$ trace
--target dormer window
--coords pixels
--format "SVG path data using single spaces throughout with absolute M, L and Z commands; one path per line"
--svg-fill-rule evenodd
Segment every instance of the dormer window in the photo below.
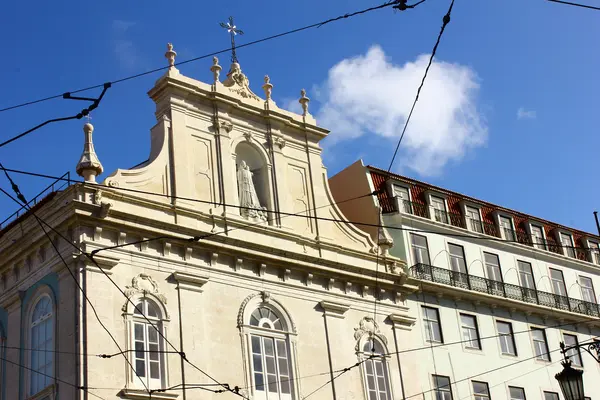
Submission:
M 509 217 L 504 215 L 500 215 L 499 218 L 499 223 L 503 238 L 508 241 L 516 241 L 516 235 L 513 226 L 512 218 Z
M 599 243 L 594 241 L 588 240 L 588 245 L 590 260 L 592 262 L 600 265 L 600 245 Z
M 398 211 L 406 213 L 413 214 L 410 199 L 409 189 L 407 187 L 394 184 L 393 187 L 393 195 L 397 200 Z
M 445 199 L 432 195 L 430 197 L 430 205 L 432 212 L 432 218 L 436 221 L 445 223 L 449 225 L 448 217 L 446 209 Z
M 562 248 L 563 254 L 569 257 L 574 258 L 576 257 L 575 254 L 573 239 L 571 235 L 567 233 L 563 232 L 559 232 L 559 237 Z
M 465 217 L 467 229 L 471 231 L 480 233 L 484 233 L 483 226 L 481 219 L 480 210 L 477 208 L 467 205 L 465 208 Z
M 530 224 L 531 234 L 532 241 L 534 246 L 535 247 L 539 249 L 546 250 L 546 242 L 545 240 L 543 227 L 539 225 Z

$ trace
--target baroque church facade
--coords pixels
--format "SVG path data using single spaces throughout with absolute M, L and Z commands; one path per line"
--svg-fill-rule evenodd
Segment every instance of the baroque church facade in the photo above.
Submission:
M 151 128 L 149 160 L 131 169 L 119 169 L 100 182 L 102 151 L 93 149 L 93 125 L 84 125 L 85 146 L 76 171 L 86 180 L 50 195 L 2 231 L 0 238 L 0 327 L 1 333 L 0 400 L 159 399 L 245 398 L 254 400 L 351 399 L 385 400 L 402 398 L 420 386 L 412 378 L 410 366 L 403 371 L 399 352 L 410 348 L 409 336 L 417 318 L 406 299 L 419 288 L 409 275 L 405 259 L 390 255 L 391 237 L 383 231 L 373 236 L 351 224 L 341 212 L 330 191 L 319 144 L 328 134 L 309 113 L 309 98 L 301 91 L 302 115 L 280 109 L 271 97 L 273 86 L 265 76 L 262 97 L 253 92 L 238 62 L 233 63 L 223 80 L 218 60 L 214 58 L 207 83 L 182 75 L 173 64 L 176 54 L 170 44 L 166 56 L 170 67 L 148 93 L 156 105 L 156 124 Z

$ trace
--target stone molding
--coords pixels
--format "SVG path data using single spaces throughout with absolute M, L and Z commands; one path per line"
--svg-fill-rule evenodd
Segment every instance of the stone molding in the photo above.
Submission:
M 410 331 L 416 322 L 416 318 L 401 314 L 390 314 L 388 317 L 392 323 L 394 329 L 398 329 Z
M 173 279 L 177 282 L 177 288 L 180 290 L 188 290 L 203 293 L 203 287 L 209 280 L 209 276 L 204 276 L 194 275 L 186 273 L 180 272 L 174 272 L 172 275 Z
M 349 310 L 350 306 L 349 304 L 338 303 L 324 300 L 319 303 L 324 311 L 324 315 L 342 319 L 344 318 L 344 314 Z

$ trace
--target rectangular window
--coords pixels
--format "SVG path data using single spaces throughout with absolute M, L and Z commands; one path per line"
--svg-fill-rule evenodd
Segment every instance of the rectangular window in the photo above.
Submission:
M 546 336 L 544 329 L 536 328 L 531 328 L 532 337 L 533 341 L 534 353 L 537 360 L 550 361 L 550 356 Z
M 570 257 L 575 258 L 575 254 L 573 242 L 571 235 L 561 232 L 559 233 L 561 244 L 563 247 L 563 254 L 564 254 Z
M 466 218 L 468 229 L 475 232 L 483 233 L 483 227 L 480 216 L 479 209 L 470 206 L 466 206 Z
M 504 234 L 504 238 L 509 241 L 515 241 L 516 239 L 515 233 L 513 229 L 512 222 L 511 218 L 503 216 L 500 216 L 500 227 L 501 229 Z
M 422 306 L 422 310 L 424 325 L 426 336 L 427 341 L 441 343 L 443 343 L 443 338 L 438 309 L 430 307 Z
M 600 264 L 600 244 L 596 242 L 588 241 L 589 248 L 591 259 L 592 262 L 596 264 Z
M 556 269 L 550 268 L 550 276 L 552 283 L 553 293 L 560 296 L 566 296 L 566 288 L 562 271 Z
M 518 261 L 519 280 L 522 287 L 529 289 L 535 290 L 535 283 L 531 264 L 527 262 L 522 261 Z
M 582 295 L 582 299 L 587 302 L 591 303 L 596 304 L 596 298 L 595 293 L 591 279 L 583 276 L 579 276 L 579 282 L 581 289 Z
M 487 278 L 494 281 L 501 282 L 503 281 L 502 276 L 499 259 L 496 254 L 488 253 L 484 253 L 484 257 L 486 268 Z
M 408 188 L 402 186 L 398 186 L 394 185 L 393 188 L 394 196 L 399 198 L 399 202 L 400 206 L 405 213 L 409 213 L 412 214 L 412 209 L 411 207 L 409 193 Z
M 526 400 L 524 388 L 518 387 L 509 386 L 509 396 L 510 400 Z
M 449 223 L 446 212 L 445 202 L 443 198 L 440 198 L 435 196 L 431 196 L 431 206 L 434 212 L 434 219 L 439 222 Z
M 544 391 L 544 400 L 559 400 L 559 398 L 558 393 L 552 392 L 548 392 Z
M 412 252 L 415 264 L 425 264 L 430 265 L 427 237 L 423 236 L 412 233 L 410 234 L 411 242 Z
M 433 384 L 435 396 L 435 400 L 452 400 L 452 395 L 449 377 L 437 375 L 433 375 Z
M 499 334 L 500 345 L 502 354 L 508 355 L 515 356 L 517 355 L 516 346 L 513 329 L 512 327 L 512 323 L 503 321 L 496 321 L 497 330 Z
M 540 226 L 535 225 L 531 225 L 531 229 L 532 241 L 534 245 L 536 248 L 546 250 L 546 246 L 542 227 Z
M 387 375 L 387 371 L 384 358 L 380 358 L 378 359 L 368 359 L 365 364 L 365 371 L 367 383 L 367 387 L 369 394 L 369 400 L 386 400 L 391 399 L 389 391 Z
M 578 341 L 577 336 L 569 334 L 563 334 L 564 343 L 567 349 L 570 347 L 574 348 L 568 349 L 566 354 L 572 362 L 572 366 L 582 368 L 582 360 L 580 350 L 577 346 L 578 346 Z
M 448 245 L 449 249 L 450 263 L 451 268 L 453 271 L 460 272 L 465 274 L 467 273 L 466 266 L 464 251 L 463 247 L 455 244 L 449 243 Z
M 472 381 L 473 390 L 474 398 L 476 400 L 489 400 L 490 398 L 489 387 L 487 383 L 485 382 L 476 381 Z
M 460 313 L 460 317 L 462 330 L 463 339 L 466 348 L 475 349 L 481 350 L 481 344 L 478 329 L 477 322 L 475 316 Z

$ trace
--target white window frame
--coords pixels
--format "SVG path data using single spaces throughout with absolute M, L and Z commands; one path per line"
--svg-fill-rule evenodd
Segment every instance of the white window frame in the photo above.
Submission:
M 475 315 L 466 313 L 459 313 L 459 318 L 461 331 L 461 335 L 463 343 L 463 348 L 470 350 L 482 351 L 482 346 L 477 317 Z M 467 317 L 469 319 L 473 322 L 473 326 L 468 325 L 463 322 L 463 317 Z M 471 342 L 475 342 L 476 346 L 471 346 Z M 468 336 L 468 339 L 465 337 Z
M 600 265 L 600 242 L 588 239 L 587 241 L 588 247 L 588 253 L 590 257 L 590 262 L 591 262 L 597 265 Z
M 414 252 L 414 248 L 418 248 L 422 251 L 423 248 L 420 246 L 416 246 L 413 242 L 413 237 L 416 236 L 421 237 L 425 239 L 425 243 L 426 245 L 425 250 L 427 254 L 427 265 L 431 265 L 431 261 L 428 244 L 428 240 L 427 236 L 413 232 L 409 233 L 410 254 L 414 261 L 413 265 L 415 265 L 420 262 L 415 256 Z
M 507 388 L 508 394 L 507 398 L 510 400 L 526 400 L 527 398 L 526 393 L 524 387 L 508 385 Z M 523 397 L 516 398 L 511 396 L 511 389 L 515 389 L 520 390 L 523 395 Z
M 517 238 L 516 231 L 514 223 L 514 219 L 511 215 L 503 213 L 498 213 L 497 216 L 497 220 L 498 228 L 501 233 L 501 237 L 505 240 L 511 240 L 511 241 L 516 243 L 517 242 Z M 514 237 L 512 238 L 507 237 L 505 230 L 505 226 L 504 228 L 502 224 L 502 219 L 508 219 L 510 223 L 510 229 L 512 232 Z
M 397 208 L 398 212 L 409 214 L 414 214 L 412 209 L 408 211 L 406 209 L 406 205 L 404 204 L 404 200 L 409 201 L 409 207 L 412 207 L 412 196 L 410 186 L 393 182 L 395 183 L 391 183 L 390 187 L 393 199 L 396 203 Z M 396 195 L 396 187 L 407 191 L 408 199 L 403 199 Z
M 573 235 L 569 232 L 568 232 L 560 230 L 557 232 L 559 244 L 561 246 L 562 254 L 567 257 L 572 258 L 577 258 L 577 254 L 575 250 L 575 244 Z M 563 237 L 568 237 L 569 239 L 570 244 L 566 246 L 563 242 Z M 569 251 L 573 253 L 571 255 Z
M 583 360 L 581 352 L 579 347 L 576 347 L 566 351 L 566 356 L 570 357 L 572 367 L 578 368 L 579 369 L 583 369 Z M 563 343 L 564 341 L 566 347 L 572 346 L 571 344 L 567 344 L 567 337 L 571 338 L 575 340 L 574 346 L 579 346 L 579 340 L 577 335 L 569 332 L 569 333 L 563 331 L 562 333 L 563 339 Z
M 548 250 L 547 242 L 547 238 L 545 233 L 545 229 L 543 224 L 535 222 L 530 222 L 528 223 L 529 231 L 529 235 L 532 241 L 533 247 L 534 247 L 540 250 Z M 541 233 L 541 235 L 542 243 L 537 243 L 536 238 L 536 236 L 532 233 L 534 232 L 534 228 L 536 228 L 540 229 Z
M 483 223 L 483 217 L 481 207 L 475 203 L 467 202 L 463 200 L 460 203 L 462 210 L 462 214 L 464 215 L 465 225 L 466 229 L 472 232 L 481 234 L 485 234 L 485 229 Z M 476 229 L 473 229 L 473 224 L 470 222 L 474 219 L 469 218 L 468 213 L 468 209 L 476 210 L 478 214 L 478 220 L 481 232 Z
M 376 400 L 393 400 L 393 396 L 389 372 L 389 358 L 391 357 L 384 343 L 375 336 L 369 338 L 368 335 L 364 335 L 359 342 L 358 358 L 361 363 L 364 386 L 365 399 L 371 399 L 370 392 L 376 392 Z M 379 378 L 383 378 L 385 387 L 383 391 L 379 386 Z M 373 377 L 374 388 L 371 388 L 369 384 L 369 375 Z M 376 352 L 364 351 L 365 347 L 375 348 Z M 381 392 L 385 392 L 386 399 L 382 399 Z M 378 366 L 381 366 L 381 371 L 378 373 Z M 369 374 L 369 367 L 373 373 Z
M 453 400 L 452 387 L 452 383 L 449 376 L 435 374 L 432 375 L 432 380 L 433 394 L 435 399 L 438 399 L 438 394 L 441 394 L 438 392 L 443 392 L 449 394 L 449 397 L 445 396 L 441 396 L 441 400 Z M 436 377 L 447 379 L 448 383 L 447 390 L 443 389 L 439 389 L 436 385 Z
M 443 330 L 441 323 L 441 319 L 439 309 L 435 307 L 425 306 L 421 306 L 421 317 L 423 321 L 424 331 L 425 337 L 425 341 L 429 343 L 444 343 L 444 339 Z M 432 340 L 432 331 L 428 325 L 433 322 L 438 324 L 439 328 L 440 337 L 437 341 L 434 337 Z M 437 321 L 431 320 L 426 316 L 425 309 L 431 310 L 435 310 L 437 318 Z
M 504 356 L 517 357 L 518 355 L 518 351 L 514 334 L 513 324 L 509 321 L 496 319 L 495 322 L 495 326 L 498 336 L 499 342 L 500 354 Z M 502 345 L 502 340 L 510 340 L 514 349 L 514 354 L 508 352 L 504 352 Z M 503 324 L 507 324 L 509 328 L 510 332 L 509 334 L 505 334 L 500 332 L 498 323 Z
M 426 196 L 427 200 L 427 204 L 429 211 L 430 218 L 434 221 L 450 225 L 450 221 L 437 221 L 435 213 L 435 209 L 433 205 L 433 198 L 441 200 L 444 207 L 443 211 L 445 214 L 444 218 L 449 219 L 449 216 L 447 200 L 447 196 L 440 193 L 432 192 L 428 192 Z
M 238 325 L 241 335 L 243 354 L 246 376 L 246 388 L 248 386 L 249 398 L 256 400 L 290 399 L 294 400 L 300 398 L 300 381 L 296 377 L 300 376 L 297 363 L 297 335 L 295 326 L 288 313 L 281 303 L 263 293 L 249 296 L 242 304 L 238 314 Z M 268 390 L 258 390 L 255 381 L 252 345 L 252 336 L 266 337 L 285 341 L 287 349 L 287 355 L 288 369 L 291 392 L 289 395 L 280 392 L 280 387 L 278 381 L 278 392 L 271 394 Z M 252 313 L 259 308 L 267 308 L 276 314 L 282 323 L 282 330 L 273 329 L 256 326 L 250 324 Z M 264 382 L 267 389 L 268 382 Z
M 51 289 L 44 284 L 32 297 L 25 313 L 25 337 L 26 349 L 33 349 L 31 334 L 32 330 L 32 319 L 35 308 L 42 299 L 49 298 L 52 309 L 53 326 L 51 347 L 54 351 L 56 348 L 58 328 L 57 327 L 56 303 Z M 25 388 L 25 395 L 28 400 L 36 400 L 41 399 L 54 400 L 56 395 L 56 386 L 55 382 L 57 371 L 56 354 L 52 352 L 52 373 L 46 375 L 52 375 L 51 382 L 43 388 L 35 393 L 31 393 L 31 381 L 33 372 L 32 357 L 32 350 L 25 350 L 25 364 L 27 368 L 24 381 Z
M 124 316 L 127 335 L 128 358 L 133 368 L 127 363 L 127 388 L 136 390 L 145 389 L 144 385 L 151 389 L 160 389 L 168 387 L 169 383 L 169 377 L 168 358 L 164 352 L 168 350 L 166 341 L 170 318 L 165 305 L 158 297 L 150 293 L 137 294 L 129 298 L 132 302 L 127 302 Z M 142 316 L 135 314 L 135 308 L 133 304 L 137 306 L 140 302 L 149 300 L 153 302 L 156 306 L 160 314 L 158 318 L 146 316 L 151 321 L 156 323 L 157 336 L 160 350 L 159 357 L 160 379 L 151 379 L 149 376 L 149 352 L 145 352 L 145 366 L 146 372 L 145 377 L 139 377 L 135 371 L 136 366 L 135 337 L 135 323 L 144 324 L 145 336 L 151 327 L 146 319 Z M 147 338 L 144 344 L 148 344 Z
M 582 275 L 578 275 L 578 283 L 580 287 L 582 300 L 588 302 L 595 304 L 597 304 L 597 298 L 595 293 L 595 289 L 593 283 L 593 281 L 591 277 L 584 276 Z M 590 302 L 587 298 L 586 300 L 585 290 L 587 290 L 591 291 L 592 299 Z M 582 283 L 582 279 L 590 280 L 589 281 L 591 286 L 589 287 L 583 285 Z
M 530 333 L 535 360 L 540 362 L 549 363 L 551 362 L 551 357 L 548 344 L 548 339 L 544 328 L 536 326 L 530 326 Z M 545 349 L 539 356 L 537 353 L 536 343 L 541 342 L 535 339 L 534 335 L 534 331 L 539 331 L 543 334 Z M 547 358 L 541 358 L 545 356 Z

